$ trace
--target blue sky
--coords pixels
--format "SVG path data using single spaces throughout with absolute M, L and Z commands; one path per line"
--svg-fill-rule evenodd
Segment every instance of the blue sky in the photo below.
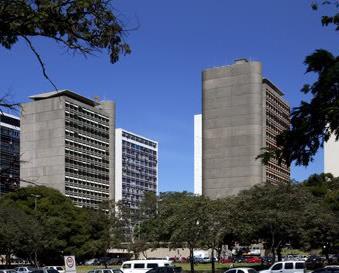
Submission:
M 86 59 L 80 55 L 69 54 L 61 47 L 52 42 L 36 38 L 33 42 L 43 58 L 50 76 L 60 89 L 69 89 L 90 97 L 98 96 L 102 99 L 114 100 L 117 104 L 117 126 L 159 141 L 160 145 L 159 161 L 160 165 L 160 191 L 177 190 L 193 191 L 193 115 L 201 112 L 201 71 L 208 67 L 230 64 L 237 58 L 242 57 L 263 62 L 263 74 L 283 90 L 291 106 L 297 106 L 302 97 L 299 91 L 303 84 L 312 80 L 312 75 L 305 75 L 304 57 L 315 49 L 324 48 L 337 53 L 337 38 L 333 28 L 323 28 L 320 23 L 320 15 L 327 10 L 311 11 L 309 0 L 245 0 L 241 1 L 221 0 L 173 0 L 169 1 L 149 0 L 118 0 L 111 2 L 128 29 L 139 25 L 137 30 L 130 32 L 127 39 L 132 49 L 132 54 L 121 59 L 118 64 L 111 65 L 105 52 Z M 25 43 L 19 42 L 10 51 L 0 48 L 0 79 L 1 93 L 9 92 L 14 100 L 22 102 L 27 101 L 29 95 L 54 89 L 43 77 L 39 65 Z M 323 172 L 323 156 L 320 150 L 315 160 L 309 167 L 292 167 L 292 178 L 301 180 L 316 172 Z

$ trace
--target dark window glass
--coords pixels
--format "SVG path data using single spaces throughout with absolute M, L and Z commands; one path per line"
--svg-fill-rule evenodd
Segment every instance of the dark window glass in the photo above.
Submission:
M 237 270 L 237 273 L 246 273 L 242 270 Z
M 147 263 L 147 268 L 157 268 L 158 266 L 158 264 L 154 263 L 149 263 L 148 265 Z
M 285 263 L 285 264 L 284 268 L 287 269 L 293 269 L 293 263 Z
M 123 267 L 125 269 L 131 268 L 131 264 L 124 264 Z
M 296 269 L 304 269 L 305 268 L 305 264 L 300 262 L 297 262 L 295 266 Z
M 282 268 L 282 263 L 277 263 L 279 264 L 275 264 L 272 268 L 272 270 L 281 270 Z
M 135 265 L 134 263 L 134 268 L 137 269 L 141 269 L 145 268 L 145 264 L 141 263 L 136 263 Z
M 227 273 L 236 273 L 236 270 L 234 269 L 227 271 Z

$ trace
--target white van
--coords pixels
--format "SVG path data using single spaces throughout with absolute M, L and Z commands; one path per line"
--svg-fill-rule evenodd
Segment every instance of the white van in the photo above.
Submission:
M 303 261 L 284 261 L 280 262 L 277 262 L 272 265 L 268 270 L 263 270 L 259 272 L 261 273 L 305 273 L 306 271 L 305 266 L 305 262 Z
M 164 260 L 159 260 L 135 260 L 123 262 L 121 269 L 124 273 L 145 273 L 150 270 L 154 268 L 161 267 L 170 266 L 172 265 L 172 261 Z

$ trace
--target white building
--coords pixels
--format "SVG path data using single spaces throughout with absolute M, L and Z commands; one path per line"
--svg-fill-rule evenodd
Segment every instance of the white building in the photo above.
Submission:
M 327 173 L 332 173 L 334 177 L 339 177 L 339 141 L 335 141 L 335 136 L 331 135 L 333 136 L 325 143 L 324 148 L 324 172 Z
M 116 130 L 115 141 L 115 147 L 116 151 L 115 158 L 115 202 L 122 200 L 129 207 L 137 209 L 143 198 L 145 192 L 152 192 L 157 193 L 158 185 L 158 142 L 130 132 L 120 128 Z
M 202 116 L 203 115 L 199 114 L 194 116 L 194 194 L 201 195 L 202 195 Z

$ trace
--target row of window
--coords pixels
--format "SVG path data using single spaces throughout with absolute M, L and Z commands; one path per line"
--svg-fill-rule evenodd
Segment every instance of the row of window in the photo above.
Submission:
M 147 148 L 143 146 L 139 145 L 123 140 L 122 143 L 123 147 L 131 148 L 136 150 L 139 151 L 146 152 L 144 153 L 156 154 L 156 151 L 152 149 Z
M 148 182 L 156 182 L 156 177 L 154 176 L 147 175 L 136 173 L 132 171 L 127 170 L 123 170 L 123 176 L 128 176 L 132 178 L 141 179 Z
M 71 112 L 65 111 L 65 116 L 67 120 L 73 121 L 79 124 L 80 125 L 90 128 L 93 128 L 98 131 L 107 132 L 109 131 L 109 127 L 98 122 L 94 121 L 90 119 L 85 118 L 82 116 Z
M 66 166 L 72 167 L 85 169 L 90 172 L 95 173 L 100 172 L 109 173 L 109 169 L 107 165 L 107 168 L 106 168 L 96 165 L 93 163 L 87 163 L 71 159 L 67 157 L 65 159 Z
M 157 144 L 153 142 L 135 135 L 127 133 L 128 132 L 122 132 L 122 136 L 128 139 L 130 139 L 144 144 L 155 148 L 157 145 Z
M 77 189 L 69 187 L 66 184 L 65 187 L 65 194 L 68 195 L 75 196 L 92 199 L 95 200 L 104 201 L 102 200 L 107 200 L 109 195 L 108 193 L 100 193 L 89 191 L 85 189 Z
M 132 164 L 136 166 L 140 166 L 152 168 L 156 168 L 157 164 L 155 162 L 143 161 L 136 159 L 127 157 L 126 155 L 123 155 L 122 160 L 123 163 Z
M 157 171 L 153 169 L 145 168 L 141 166 L 137 166 L 137 165 L 123 163 L 122 166 L 123 170 L 130 171 L 136 173 L 147 175 L 156 175 L 157 173 Z
M 106 159 L 107 157 L 108 156 L 102 157 L 98 157 L 83 153 L 73 150 L 67 148 L 66 151 L 66 157 L 72 158 L 76 160 L 80 160 L 90 164 L 93 164 L 98 165 L 104 167 L 108 167 L 109 162 L 110 161 Z
M 76 132 L 72 132 L 67 130 L 65 132 L 66 137 L 67 137 L 70 139 L 77 141 L 79 141 L 87 145 L 88 145 L 100 148 L 101 149 L 105 149 L 109 147 L 109 143 L 96 140 L 96 139 L 80 134 Z
M 75 149 L 78 151 L 82 152 L 99 157 L 105 156 L 107 155 L 108 157 L 109 153 L 108 150 L 101 149 L 80 143 L 76 142 L 66 139 L 65 141 L 66 147 L 73 149 Z
M 86 180 L 90 180 L 94 179 L 106 181 L 109 181 L 109 176 L 104 174 L 93 173 L 87 172 L 83 170 L 79 169 L 67 168 L 67 167 L 65 168 L 66 174 L 67 176 L 71 176 L 80 178 Z
M 130 181 L 127 181 L 128 178 L 124 177 L 123 180 L 122 184 L 122 188 L 125 189 L 131 188 L 131 185 L 135 185 L 136 186 L 132 188 L 134 188 L 139 189 L 144 191 L 145 189 L 149 190 L 153 190 L 156 191 L 156 183 L 150 183 L 138 180 L 130 179 Z
M 68 109 L 72 111 L 77 111 L 97 121 L 98 122 L 109 124 L 109 118 L 95 112 L 85 107 L 73 104 L 67 101 L 66 100 L 65 105 L 66 109 Z
M 77 132 L 102 141 L 106 142 L 109 140 L 109 136 L 108 132 L 103 132 L 102 130 L 98 130 L 95 128 L 90 127 L 86 126 L 83 126 L 81 123 L 72 121 L 73 120 L 69 120 L 65 119 L 66 129 L 73 131 L 77 131 Z

